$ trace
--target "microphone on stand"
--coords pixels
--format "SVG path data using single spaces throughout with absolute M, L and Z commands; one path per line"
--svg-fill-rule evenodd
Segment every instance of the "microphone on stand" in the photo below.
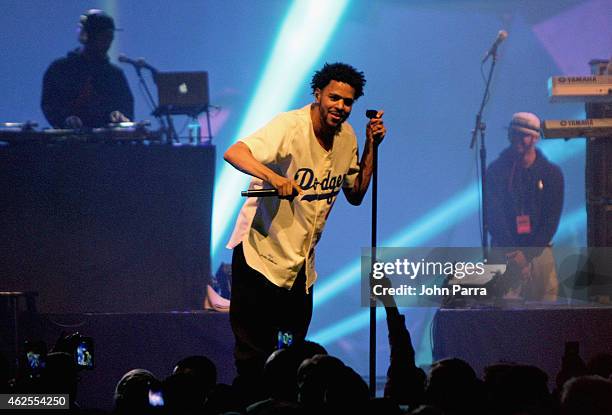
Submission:
M 497 52 L 497 49 L 502 42 L 505 41 L 508 36 L 508 32 L 504 30 L 500 30 L 493 44 L 484 56 L 481 63 L 484 63 L 491 56 L 495 56 Z
M 158 73 L 157 69 L 145 61 L 144 58 L 140 58 L 134 59 L 130 58 L 124 54 L 120 54 L 118 58 L 118 62 L 130 64 L 135 67 L 138 71 L 143 68 L 147 69 L 154 74 Z
M 378 111 L 377 110 L 369 109 L 368 111 L 367 109 L 365 114 L 367 118 L 371 119 L 376 117 L 378 113 Z
M 365 114 L 367 118 L 371 120 L 375 118 L 377 118 L 378 112 L 378 110 L 371 109 L 367 109 Z M 380 137 L 376 136 L 374 137 L 376 142 L 374 143 L 379 144 L 381 141 Z

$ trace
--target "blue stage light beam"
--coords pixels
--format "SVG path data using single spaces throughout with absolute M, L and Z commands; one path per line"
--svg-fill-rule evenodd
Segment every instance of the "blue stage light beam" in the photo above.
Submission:
M 347 335 L 357 331 L 369 324 L 369 309 L 364 309 L 353 315 L 323 329 L 308 337 L 308 339 L 323 345 L 330 344 L 339 339 Z M 385 313 L 380 312 L 376 314 L 376 322 L 386 318 Z
M 338 24 L 343 13 L 350 0 L 295 0 L 292 5 L 282 25 L 271 53 L 242 123 L 235 136 L 239 138 L 246 136 L 265 124 L 275 115 L 288 109 L 298 91 L 304 87 L 304 79 L 317 61 Z M 246 187 L 250 178 L 224 163 L 217 177 L 214 192 L 214 202 L 212 224 L 211 257 L 214 259 L 223 238 L 227 235 L 228 227 L 234 218 L 240 203 L 239 189 Z

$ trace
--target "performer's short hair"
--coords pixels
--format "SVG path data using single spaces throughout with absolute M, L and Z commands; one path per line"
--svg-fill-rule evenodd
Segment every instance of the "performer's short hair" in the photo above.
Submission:
M 337 62 L 331 64 L 325 63 L 322 69 L 316 71 L 311 80 L 311 86 L 313 93 L 318 89 L 322 89 L 326 86 L 333 80 L 345 83 L 354 88 L 355 92 L 355 100 L 363 95 L 363 91 L 366 81 L 363 72 L 356 70 L 353 66 L 343 63 Z

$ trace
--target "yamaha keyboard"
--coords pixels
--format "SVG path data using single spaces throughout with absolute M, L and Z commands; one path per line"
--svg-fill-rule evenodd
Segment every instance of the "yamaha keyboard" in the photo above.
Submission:
M 548 83 L 549 97 L 551 102 L 612 102 L 612 75 L 592 75 L 588 76 L 556 76 L 549 78 Z
M 592 138 L 607 137 L 612 137 L 612 118 L 602 118 L 600 119 L 570 120 L 544 120 L 542 129 L 544 138 L 563 138 L 586 137 Z

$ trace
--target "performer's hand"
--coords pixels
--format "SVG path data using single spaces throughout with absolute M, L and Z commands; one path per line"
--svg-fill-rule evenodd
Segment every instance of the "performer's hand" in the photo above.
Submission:
M 115 123 L 130 122 L 130 119 L 118 110 L 116 110 L 111 112 L 109 116 L 110 118 L 111 123 Z
M 528 266 L 528 262 L 522 250 L 516 250 L 506 254 L 507 259 L 509 265 L 512 265 L 521 270 Z
M 82 128 L 83 124 L 81 119 L 78 116 L 72 115 L 65 119 L 64 124 L 65 127 L 71 129 L 78 129 Z
M 380 144 L 384 138 L 386 134 L 386 129 L 383 122 L 382 117 L 385 111 L 379 110 L 375 118 L 370 119 L 366 127 L 366 136 L 369 142 L 377 144 Z
M 522 282 L 529 282 L 527 281 L 531 280 L 531 266 L 528 265 L 521 269 L 521 274 L 520 274 Z
M 269 183 L 277 190 L 279 194 L 279 198 L 291 199 L 298 194 L 302 194 L 303 192 L 299 186 L 294 180 L 278 175 L 276 175 Z

